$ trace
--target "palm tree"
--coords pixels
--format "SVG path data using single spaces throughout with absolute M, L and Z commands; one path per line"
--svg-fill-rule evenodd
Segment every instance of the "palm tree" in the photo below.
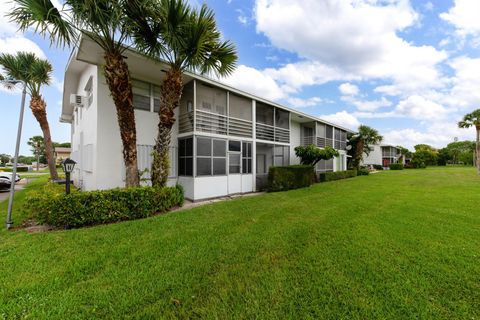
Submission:
M 122 1 L 100 0 L 65 0 L 62 9 L 58 10 L 50 0 L 13 0 L 16 6 L 9 15 L 11 19 L 19 24 L 21 32 L 33 27 L 38 34 L 49 36 L 51 42 L 61 46 L 71 46 L 77 44 L 79 38 L 82 34 L 99 45 L 103 52 L 105 63 L 103 67 L 104 74 L 117 112 L 117 116 L 123 147 L 123 155 L 126 172 L 126 186 L 134 186 L 139 185 L 139 178 L 137 162 L 136 132 L 131 81 L 128 66 L 123 54 L 127 47 L 123 45 L 128 37 L 125 25 L 129 24 L 129 16 L 135 16 L 128 11 L 135 8 L 134 3 L 139 0 Z
M 154 0 L 149 2 L 145 1 L 140 5 L 143 9 L 131 10 L 142 14 L 131 19 L 133 23 L 129 25 L 131 34 L 137 49 L 152 57 L 164 60 L 168 64 L 169 68 L 161 86 L 161 97 L 159 115 L 158 133 L 153 153 L 152 176 L 152 184 L 158 186 L 164 186 L 167 182 L 169 170 L 169 150 L 171 135 L 171 130 L 175 122 L 174 113 L 179 104 L 183 89 L 183 79 L 182 72 L 186 70 L 203 73 L 213 73 L 219 76 L 226 76 L 234 71 L 237 59 L 236 49 L 230 41 L 221 41 L 221 35 L 217 28 L 213 11 L 207 8 L 205 4 L 198 10 L 194 10 L 183 0 Z
M 477 172 L 480 176 L 480 109 L 478 109 L 470 113 L 465 115 L 463 119 L 463 120 L 458 123 L 459 128 L 469 128 L 473 126 L 475 126 L 476 130 L 476 162 Z
M 47 106 L 45 101 L 41 95 L 40 90 L 43 85 L 48 85 L 51 81 L 52 65 L 46 60 L 38 58 L 34 53 L 20 52 L 15 55 L 9 54 L 0 54 L 0 64 L 5 71 L 8 77 L 24 81 L 29 95 L 31 99 L 29 104 L 33 114 L 39 124 L 42 131 L 46 157 L 50 173 L 50 177 L 53 181 L 58 179 L 54 157 L 54 153 L 46 110 Z
M 371 149 L 371 145 L 377 144 L 381 142 L 383 138 L 376 129 L 370 127 L 365 125 L 360 125 L 357 133 L 349 137 L 349 142 L 352 147 L 349 152 L 352 156 L 351 160 L 352 166 L 358 170 L 363 159 L 363 154 L 369 155 Z

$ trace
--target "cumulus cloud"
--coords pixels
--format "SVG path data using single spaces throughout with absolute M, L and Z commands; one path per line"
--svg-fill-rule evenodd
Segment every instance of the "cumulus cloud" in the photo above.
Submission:
M 442 13 L 440 14 L 440 18 L 444 20 L 453 25 L 456 29 L 457 34 L 461 36 L 472 35 L 480 35 L 480 20 L 478 14 L 480 11 L 480 1 L 476 0 L 455 0 L 454 5 L 448 12 Z
M 292 97 L 287 99 L 287 102 L 292 106 L 296 108 L 301 108 L 315 106 L 325 101 L 319 97 L 313 97 L 306 99 L 304 99 L 296 97 Z
M 324 115 L 320 115 L 319 118 L 323 119 L 329 122 L 334 123 L 352 130 L 356 130 L 360 124 L 359 120 L 353 115 L 344 110 L 333 114 Z
M 342 93 L 340 94 L 354 96 L 359 94 L 359 90 L 358 86 L 348 83 L 342 83 L 339 87 L 339 91 Z
M 421 96 L 413 95 L 404 100 L 400 101 L 395 110 L 395 114 L 406 116 L 414 119 L 421 120 L 431 121 L 432 120 L 444 118 L 449 111 L 439 104 L 432 101 L 428 100 Z

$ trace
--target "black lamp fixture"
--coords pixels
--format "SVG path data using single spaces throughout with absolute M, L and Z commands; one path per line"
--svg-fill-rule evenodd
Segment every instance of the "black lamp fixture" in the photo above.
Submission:
M 66 158 L 62 163 L 62 168 L 66 175 L 66 194 L 68 195 L 70 192 L 70 173 L 73 172 L 76 162 L 73 160 L 69 158 Z

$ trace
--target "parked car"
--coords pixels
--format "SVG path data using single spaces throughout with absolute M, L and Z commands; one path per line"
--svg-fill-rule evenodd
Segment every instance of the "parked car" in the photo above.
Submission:
M 11 180 L 9 178 L 1 177 L 0 178 L 0 192 L 3 191 L 8 191 L 10 189 L 11 185 Z
M 13 173 L 9 172 L 0 172 L 0 178 L 8 179 L 10 182 L 12 179 L 12 177 Z M 19 174 L 16 174 L 16 177 L 15 182 L 17 182 L 21 180 L 21 178 Z

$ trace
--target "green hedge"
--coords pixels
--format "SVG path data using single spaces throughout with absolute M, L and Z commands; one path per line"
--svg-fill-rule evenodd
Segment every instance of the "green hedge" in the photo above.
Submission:
M 274 191 L 282 191 L 311 186 L 315 179 L 314 167 L 309 165 L 291 165 L 289 166 L 274 166 L 270 167 L 268 177 L 268 183 L 267 190 L 271 192 Z
M 370 173 L 371 172 L 367 169 L 362 169 L 364 168 L 360 169 L 357 172 L 357 176 L 365 175 L 369 175 Z
M 355 170 L 349 170 L 345 171 L 330 172 L 320 173 L 319 176 L 319 181 L 321 182 L 325 182 L 343 179 L 349 178 L 357 176 L 357 171 Z
M 26 209 L 31 217 L 35 217 L 39 223 L 66 228 L 73 228 L 144 218 L 159 213 L 165 212 L 174 207 L 183 205 L 184 199 L 182 186 L 161 188 L 149 187 L 137 187 L 86 192 L 74 191 L 69 195 L 63 194 L 66 187 L 50 183 L 41 190 L 28 195 Z
M 375 170 L 383 170 L 383 166 L 382 165 L 374 164 L 373 167 Z
M 400 163 L 393 163 L 389 165 L 389 169 L 392 170 L 402 170 L 404 169 L 404 165 Z
M 26 166 L 18 166 L 17 169 L 17 173 L 20 172 L 28 172 L 28 167 Z M 2 167 L 0 170 L 0 171 L 7 172 L 12 172 L 13 170 L 13 168 L 11 167 Z

